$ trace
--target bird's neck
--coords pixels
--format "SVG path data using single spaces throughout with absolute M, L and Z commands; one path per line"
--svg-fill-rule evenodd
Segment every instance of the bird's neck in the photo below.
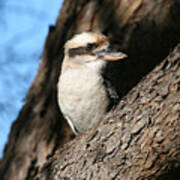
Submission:
M 102 60 L 97 60 L 92 62 L 81 64 L 82 63 L 78 63 L 71 61 L 72 62 L 68 61 L 64 61 L 62 65 L 62 69 L 61 73 L 65 73 L 67 71 L 76 71 L 83 72 L 88 71 L 86 72 L 96 73 L 97 75 L 103 73 L 101 72 L 105 69 L 106 65 L 106 62 Z

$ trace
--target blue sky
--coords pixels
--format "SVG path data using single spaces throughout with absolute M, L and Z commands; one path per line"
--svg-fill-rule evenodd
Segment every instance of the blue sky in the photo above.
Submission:
M 7 141 L 8 135 L 12 122 L 16 119 L 17 115 L 23 104 L 23 100 L 36 74 L 45 40 L 48 32 L 49 25 L 55 24 L 56 19 L 61 6 L 63 1 L 61 0 L 17 0 L 0 0 L 0 10 L 1 14 L 0 21 L 0 156 L 1 158 L 4 146 Z

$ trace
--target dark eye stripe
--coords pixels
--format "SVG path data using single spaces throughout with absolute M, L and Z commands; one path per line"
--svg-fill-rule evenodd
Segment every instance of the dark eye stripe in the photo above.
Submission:
M 85 55 L 83 54 L 93 55 L 93 53 L 88 49 L 86 48 L 88 47 L 79 47 L 77 48 L 73 48 L 69 49 L 68 54 L 69 52 L 69 57 L 73 57 L 77 55 Z
M 69 57 L 73 57 L 77 55 L 85 54 L 86 52 L 86 48 L 84 47 L 80 47 L 76 48 L 73 48 L 69 49 Z

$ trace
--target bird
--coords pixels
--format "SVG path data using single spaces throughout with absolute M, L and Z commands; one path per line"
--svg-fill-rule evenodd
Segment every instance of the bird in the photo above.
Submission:
M 57 85 L 58 99 L 58 104 L 61 111 L 65 119 L 66 119 L 74 134 L 77 135 L 84 133 L 88 130 L 92 128 L 104 117 L 107 112 L 112 101 L 117 101 L 118 97 L 117 93 L 113 87 L 111 87 L 111 83 L 103 77 L 103 73 L 108 61 L 115 61 L 123 59 L 128 56 L 124 53 L 120 52 L 110 49 L 110 42 L 106 36 L 98 32 L 84 32 L 74 35 L 71 39 L 66 42 L 64 48 L 64 58 L 62 62 L 61 70 Z

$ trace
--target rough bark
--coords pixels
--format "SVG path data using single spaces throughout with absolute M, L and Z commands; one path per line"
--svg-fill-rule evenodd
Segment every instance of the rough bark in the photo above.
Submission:
M 52 179 L 56 180 L 61 179 L 103 179 L 101 180 L 116 179 L 126 180 L 129 179 L 161 179 L 166 180 L 174 179 L 178 180 L 180 177 L 178 170 L 180 170 L 180 84 L 180 43 L 172 54 L 150 73 L 122 99 L 114 111 L 110 113 L 106 117 L 97 128 L 92 130 L 86 134 L 78 137 L 58 150 L 54 156 L 50 158 L 43 170 L 38 176 L 40 180 Z M 173 174 L 168 171 L 171 171 L 179 167 L 179 169 Z M 164 174 L 169 172 L 168 175 Z
M 100 31 L 109 37 L 113 46 L 120 49 L 128 54 L 128 60 L 108 66 L 107 73 L 123 98 L 128 92 L 128 94 L 115 110 L 111 116 L 112 122 L 108 121 L 107 124 L 100 126 L 97 131 L 92 132 L 88 135 L 77 137 L 74 141 L 60 149 L 51 161 L 53 165 L 47 164 L 50 168 L 54 167 L 51 175 L 57 175 L 60 171 L 62 176 L 69 176 L 66 173 L 70 168 L 75 169 L 79 166 L 82 171 L 77 170 L 77 178 L 80 174 L 88 178 L 97 177 L 107 173 L 111 176 L 126 178 L 130 178 L 134 172 L 138 172 L 142 177 L 159 176 L 167 171 L 169 167 L 173 168 L 179 165 L 178 144 L 179 146 L 179 135 L 173 138 L 173 134 L 177 134 L 179 126 L 177 119 L 178 117 L 178 97 L 179 85 L 173 78 L 173 68 L 177 68 L 175 74 L 177 76 L 179 71 L 178 64 L 178 58 L 171 62 L 166 61 L 163 72 L 162 64 L 158 70 L 148 75 L 146 80 L 141 82 L 142 86 L 137 85 L 131 92 L 130 90 L 158 64 L 180 40 L 180 23 L 179 19 L 180 15 L 180 4 L 179 0 L 90 0 L 66 0 L 57 19 L 56 26 L 51 27 L 45 44 L 40 66 L 36 77 L 27 95 L 26 102 L 17 119 L 13 124 L 0 166 L 0 175 L 1 179 L 10 180 L 8 179 L 19 180 L 34 177 L 42 167 L 47 157 L 54 154 L 55 150 L 62 146 L 66 142 L 72 139 L 72 133 L 69 127 L 59 111 L 57 103 L 57 92 L 56 87 L 63 57 L 63 46 L 66 40 L 70 38 L 75 34 L 87 30 Z M 91 167 L 88 171 L 94 173 L 86 174 L 88 170 L 80 166 L 76 160 L 81 157 L 83 151 L 89 157 L 88 161 L 84 161 L 84 167 Z M 162 79 L 165 85 L 158 85 L 151 80 Z M 65 166 L 64 156 L 67 156 L 67 161 L 71 164 L 70 157 L 74 165 L 69 165 Z M 163 87 L 168 84 L 168 87 L 163 88 L 163 92 L 167 94 L 163 97 L 159 88 Z M 143 159 L 145 155 L 146 159 L 147 164 L 143 164 Z M 156 136 L 163 139 L 156 142 Z M 173 81 L 169 84 L 166 78 L 168 78 Z M 77 157 L 71 156 L 74 151 Z M 81 150 L 77 144 L 77 143 L 81 144 Z M 105 137 L 107 137 L 107 145 L 105 142 Z M 168 123 L 162 124 L 162 120 Z M 149 171 L 143 171 L 143 169 L 149 169 Z M 42 178 L 45 173 L 47 171 L 43 171 Z M 63 164 L 59 167 L 58 162 Z M 142 101 L 141 105 L 137 100 Z M 119 136 L 119 141 L 115 141 Z M 70 154 L 69 158 L 66 153 Z M 152 110 L 148 110 L 151 106 Z M 136 162 L 137 167 L 134 166 Z M 127 102 L 131 99 L 130 103 Z

